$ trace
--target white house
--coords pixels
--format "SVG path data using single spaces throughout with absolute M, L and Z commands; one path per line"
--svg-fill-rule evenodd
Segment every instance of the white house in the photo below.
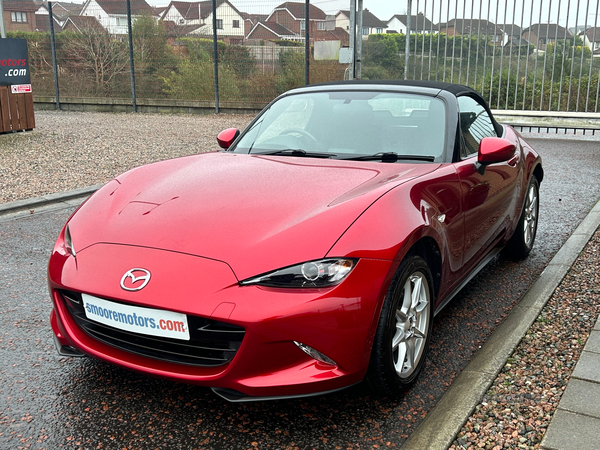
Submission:
M 70 16 L 75 16 L 79 15 L 83 5 L 74 3 L 64 2 L 52 2 L 53 17 L 56 22 L 62 27 Z M 46 16 L 43 20 L 48 21 L 48 14 L 49 16 L 48 6 L 47 2 L 43 2 L 39 7 L 35 14 L 38 16 Z
M 411 32 L 421 34 L 436 33 L 438 29 L 430 20 L 421 13 L 417 15 L 411 15 Z M 387 23 L 389 33 L 397 33 L 406 34 L 408 16 L 398 14 L 389 19 Z
M 363 26 L 362 35 L 363 39 L 367 39 L 370 34 L 380 34 L 384 33 L 388 25 L 373 14 L 367 9 L 363 9 Z M 335 17 L 335 27 L 341 28 L 349 32 L 350 24 L 350 12 L 347 10 L 340 10 Z
M 95 17 L 106 30 L 112 34 L 127 34 L 128 30 L 127 25 L 127 15 L 126 2 L 121 0 L 87 0 L 82 9 L 80 15 Z M 154 10 L 147 4 L 145 0 L 131 0 L 130 5 L 132 18 L 146 15 L 154 17 Z
M 213 24 L 212 1 L 191 2 L 177 1 L 172 1 L 161 16 L 161 20 L 172 21 L 177 25 L 198 25 L 198 28 L 189 34 L 213 36 Z M 244 23 L 244 16 L 227 0 L 216 0 L 217 36 L 243 39 L 245 34 Z
M 595 57 L 600 57 L 600 27 L 590 27 L 585 32 L 581 32 L 577 35 L 583 38 L 584 43 L 592 52 Z

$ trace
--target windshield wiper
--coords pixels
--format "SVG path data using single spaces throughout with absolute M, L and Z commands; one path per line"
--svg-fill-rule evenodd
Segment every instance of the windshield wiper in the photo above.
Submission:
M 271 151 L 263 152 L 256 152 L 251 154 L 260 155 L 290 156 L 303 157 L 328 158 L 336 157 L 338 155 L 330 153 L 308 152 L 304 150 L 300 149 L 284 149 L 282 150 Z
M 383 162 L 389 162 L 393 163 L 399 160 L 413 160 L 431 162 L 435 162 L 435 157 L 431 156 L 421 155 L 400 155 L 394 152 L 382 152 L 376 154 L 342 158 L 346 160 L 363 161 L 379 160 Z

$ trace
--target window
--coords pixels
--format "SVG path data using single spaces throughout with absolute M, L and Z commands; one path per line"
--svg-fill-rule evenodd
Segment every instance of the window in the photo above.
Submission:
M 240 28 L 240 24 L 239 20 L 233 20 L 233 28 Z
M 363 33 L 361 33 L 365 36 L 368 36 L 369 34 L 369 28 L 365 27 L 363 27 Z
M 383 32 L 383 28 L 377 28 L 376 31 L 377 34 L 382 34 Z
M 27 21 L 27 13 L 25 12 L 11 12 L 11 21 L 13 22 L 22 23 L 26 23 Z
M 223 27 L 223 19 L 217 19 L 216 21 L 217 29 L 221 29 L 222 31 Z
M 305 20 L 302 20 L 300 24 L 300 28 L 303 32 L 306 28 Z
M 320 30 L 326 30 L 326 23 L 324 22 L 317 22 L 317 29 Z
M 485 108 L 473 98 L 467 96 L 463 96 L 458 98 L 460 114 L 460 127 L 463 140 L 463 144 L 461 147 L 461 157 L 466 158 L 478 153 L 479 144 L 484 137 L 498 137 L 493 123 Z
M 116 18 L 117 22 L 117 26 L 122 27 L 124 27 L 128 25 L 126 17 L 118 17 Z

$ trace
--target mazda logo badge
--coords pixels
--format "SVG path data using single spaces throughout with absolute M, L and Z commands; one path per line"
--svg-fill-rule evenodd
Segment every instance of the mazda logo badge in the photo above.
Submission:
M 121 288 L 127 291 L 138 291 L 144 288 L 148 283 L 150 281 L 151 275 L 149 271 L 145 269 L 139 268 L 133 268 L 126 272 L 123 276 L 120 283 Z

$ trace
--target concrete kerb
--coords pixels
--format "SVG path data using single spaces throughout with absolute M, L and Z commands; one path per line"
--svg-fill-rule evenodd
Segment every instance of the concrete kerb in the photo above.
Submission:
M 53 194 L 22 200 L 15 201 L 7 203 L 0 204 L 0 216 L 16 213 L 21 211 L 32 210 L 53 204 L 56 204 L 80 198 L 86 197 L 90 195 L 102 186 L 102 184 L 81 188 L 65 192 Z
M 452 443 L 463 425 L 483 397 L 514 350 L 535 320 L 591 237 L 600 225 L 600 202 L 597 203 L 557 253 L 537 280 L 487 341 L 474 358 L 453 382 L 442 398 L 422 422 L 403 447 L 404 450 L 446 450 Z

